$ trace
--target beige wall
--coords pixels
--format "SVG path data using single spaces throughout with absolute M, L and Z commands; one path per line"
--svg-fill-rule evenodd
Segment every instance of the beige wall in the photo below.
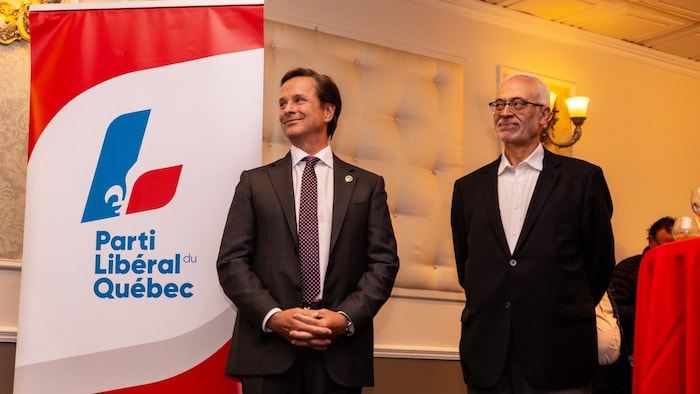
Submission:
M 380 2 L 368 0 L 348 1 L 302 0 L 297 1 L 269 0 L 266 4 L 266 17 L 415 52 L 456 59 L 464 65 L 465 172 L 495 159 L 499 149 L 491 124 L 491 118 L 486 106 L 495 92 L 498 65 L 504 65 L 576 83 L 576 93 L 592 97 L 582 140 L 573 148 L 573 155 L 600 165 L 604 169 L 613 197 L 615 208 L 613 222 L 617 244 L 617 260 L 639 252 L 645 245 L 644 233 L 649 224 L 659 216 L 689 214 L 689 190 L 700 185 L 700 178 L 688 169 L 697 168 L 697 148 L 700 144 L 700 128 L 694 120 L 693 98 L 700 87 L 700 64 L 654 53 L 638 46 L 608 39 L 602 39 L 572 28 L 539 20 L 478 1 L 425 1 L 387 0 Z
M 691 169 L 697 168 L 697 148 L 700 144 L 700 131 L 694 120 L 695 92 L 700 91 L 700 64 L 654 53 L 643 48 L 612 40 L 598 38 L 577 30 L 518 14 L 475 0 L 446 1 L 394 0 L 268 0 L 265 6 L 267 19 L 458 63 L 464 69 L 464 173 L 468 172 L 496 158 L 499 148 L 486 103 L 492 100 L 496 86 L 498 64 L 576 83 L 576 93 L 592 97 L 582 140 L 573 148 L 573 155 L 600 165 L 606 173 L 615 206 L 613 222 L 617 245 L 618 260 L 641 251 L 645 243 L 644 231 L 659 216 L 689 214 L 689 190 L 700 185 L 700 180 Z M 13 293 L 18 287 L 19 272 L 13 266 L 21 257 L 21 233 L 24 189 L 16 174 L 23 174 L 26 151 L 26 122 L 28 106 L 28 44 L 18 43 L 0 48 L 0 141 L 0 266 L 11 272 L 0 277 L 0 288 Z M 455 358 L 460 301 L 423 299 L 401 293 L 380 313 L 377 337 L 386 354 L 400 357 L 433 354 L 438 358 Z M 16 330 L 16 297 L 3 295 L 0 299 L 0 332 Z

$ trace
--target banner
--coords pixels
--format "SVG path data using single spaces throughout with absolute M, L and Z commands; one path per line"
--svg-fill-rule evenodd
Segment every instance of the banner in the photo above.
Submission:
M 49 5 L 31 6 L 31 90 L 25 231 L 14 393 L 147 393 L 238 393 L 238 382 L 223 375 L 236 312 L 218 284 L 216 260 L 224 224 L 241 170 L 261 165 L 263 66 L 263 1 L 217 4 L 160 2 Z

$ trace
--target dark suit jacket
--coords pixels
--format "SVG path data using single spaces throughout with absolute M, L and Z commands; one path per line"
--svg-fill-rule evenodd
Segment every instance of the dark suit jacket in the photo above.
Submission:
M 636 297 L 639 269 L 643 255 L 642 253 L 625 259 L 618 263 L 614 269 L 611 281 L 613 289 L 612 294 L 618 308 L 621 327 L 624 333 L 623 340 L 623 345 L 627 354 L 632 356 L 634 347 L 634 327 L 636 311 Z M 648 246 L 644 251 L 648 250 Z
M 514 346 L 525 377 L 530 385 L 544 389 L 563 389 L 590 383 L 597 356 L 595 307 L 607 289 L 615 263 L 613 237 L 611 226 L 612 202 L 601 168 L 583 161 L 560 156 L 545 150 L 543 165 L 525 219 L 520 237 L 513 253 L 509 251 L 500 216 L 498 200 L 497 175 L 499 159 L 456 181 L 454 189 L 451 218 L 458 277 L 467 298 L 462 317 L 462 334 L 460 344 L 460 355 L 465 382 L 471 387 L 488 388 L 495 384 L 503 369 L 509 346 Z
M 291 156 L 289 152 L 285 157 L 271 164 L 242 173 L 227 219 L 217 265 L 222 288 L 238 309 L 226 373 L 235 377 L 281 373 L 290 368 L 299 350 L 277 334 L 262 332 L 262 322 L 267 313 L 275 307 L 284 309 L 302 306 L 296 217 L 293 190 Z M 390 295 L 399 265 L 396 243 L 388 211 L 386 194 L 382 177 L 346 163 L 334 156 L 334 194 L 330 252 L 322 299 L 323 307 L 347 313 L 355 327 L 354 335 L 337 338 L 323 354 L 327 371 L 335 382 L 349 386 L 373 385 L 373 318 Z

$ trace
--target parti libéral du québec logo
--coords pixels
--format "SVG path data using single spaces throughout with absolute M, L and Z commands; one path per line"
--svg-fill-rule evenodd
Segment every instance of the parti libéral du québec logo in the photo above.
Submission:
M 125 200 L 127 195 L 126 175 L 137 161 L 151 110 L 145 110 L 121 115 L 112 121 L 107 130 L 98 161 L 81 222 L 87 222 L 161 208 L 169 203 L 174 196 L 180 176 L 182 165 L 151 170 L 138 177 L 131 188 L 128 204 Z
M 179 182 L 182 165 L 150 170 L 137 177 L 129 190 L 127 183 L 127 174 L 138 160 L 150 113 L 150 109 L 120 115 L 108 126 L 95 171 L 82 218 L 82 223 L 96 221 L 161 208 L 168 204 L 174 196 Z M 155 226 L 150 225 L 145 228 L 139 228 L 128 234 L 117 234 L 100 228 L 95 234 L 95 255 L 93 273 L 95 277 L 93 291 L 96 296 L 103 299 L 153 298 L 189 298 L 193 296 L 194 283 L 178 281 L 184 269 L 183 264 L 196 263 L 196 255 L 177 253 L 164 257 L 159 251 Z

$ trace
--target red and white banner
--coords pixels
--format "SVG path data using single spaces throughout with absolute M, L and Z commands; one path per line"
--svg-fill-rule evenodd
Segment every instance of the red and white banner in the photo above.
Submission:
M 25 231 L 14 393 L 194 393 L 236 393 L 239 383 L 223 374 L 236 311 L 219 287 L 215 263 L 228 209 L 241 171 L 261 163 L 263 67 L 263 1 L 205 4 L 161 1 L 157 2 L 50 5 L 33 6 L 30 14 L 32 67 Z

